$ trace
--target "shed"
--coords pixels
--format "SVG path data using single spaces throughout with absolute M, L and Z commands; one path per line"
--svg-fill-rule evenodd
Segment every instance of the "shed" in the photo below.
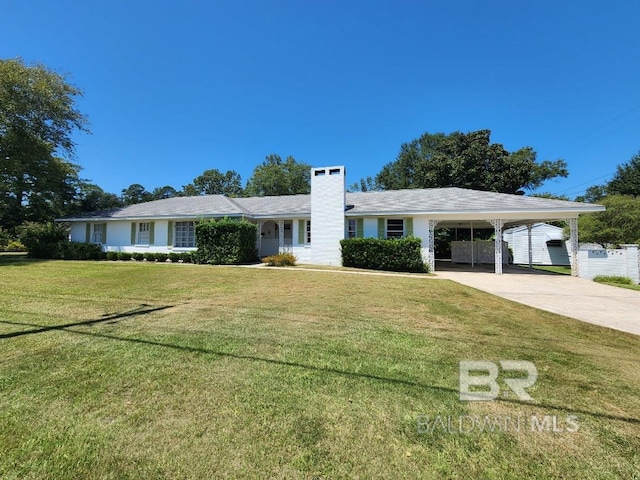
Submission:
M 531 263 L 538 265 L 559 265 L 570 266 L 570 247 L 565 239 L 564 229 L 547 223 L 535 223 L 530 226 L 531 248 Z M 508 246 L 512 253 L 514 264 L 529 264 L 529 227 L 524 225 L 505 230 L 503 233 L 503 240 L 507 242 Z

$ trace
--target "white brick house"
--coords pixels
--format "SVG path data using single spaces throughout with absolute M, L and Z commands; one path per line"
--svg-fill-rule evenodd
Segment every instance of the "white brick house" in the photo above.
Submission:
M 340 265 L 340 239 L 352 237 L 370 237 L 387 238 L 413 235 L 421 239 L 424 259 L 435 269 L 434 232 L 436 228 L 495 228 L 495 273 L 502 273 L 503 254 L 502 232 L 505 227 L 531 224 L 546 220 L 567 219 L 572 227 L 571 242 L 577 244 L 577 218 L 579 214 L 605 210 L 599 205 L 454 188 L 420 189 L 346 193 L 346 174 L 344 166 L 316 167 L 311 170 L 311 194 L 267 197 L 229 198 L 222 195 L 171 198 L 132 205 L 105 212 L 96 212 L 58 219 L 71 224 L 71 241 L 100 243 L 105 251 L 154 252 L 177 252 L 195 249 L 195 223 L 202 219 L 229 217 L 243 218 L 257 224 L 260 232 L 256 242 L 261 257 L 288 250 L 297 256 L 300 263 Z

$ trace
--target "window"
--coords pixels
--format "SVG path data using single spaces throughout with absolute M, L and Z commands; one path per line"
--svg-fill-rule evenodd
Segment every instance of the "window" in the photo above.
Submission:
M 404 233 L 404 219 L 387 219 L 386 238 L 399 238 L 403 237 Z
M 190 247 L 195 247 L 195 230 L 193 221 L 185 221 L 181 222 L 175 222 L 175 239 L 174 246 L 183 248 Z
M 100 244 L 103 243 L 104 237 L 103 233 L 104 231 L 104 224 L 93 224 L 93 234 L 91 240 L 92 243 Z
M 138 237 L 138 244 L 144 245 L 150 243 L 150 230 L 151 230 L 149 222 L 143 222 L 139 224 Z
M 311 221 L 309 220 L 307 221 L 306 222 L 306 243 L 309 244 L 311 243 Z
M 347 238 L 356 238 L 357 236 L 357 224 L 356 219 L 348 219 L 347 230 Z

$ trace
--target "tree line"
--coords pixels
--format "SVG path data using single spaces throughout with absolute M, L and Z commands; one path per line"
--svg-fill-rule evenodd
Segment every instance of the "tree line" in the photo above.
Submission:
M 24 222 L 44 222 L 70 214 L 116 208 L 126 205 L 179 196 L 222 194 L 232 197 L 300 194 L 310 192 L 310 165 L 289 156 L 284 159 L 277 154 L 270 154 L 257 166 L 244 186 L 240 175 L 234 170 L 207 169 L 190 183 L 179 188 L 167 185 L 148 190 L 141 184 L 132 184 L 118 194 L 106 192 L 99 186 L 80 177 L 81 167 L 75 161 L 74 132 L 89 132 L 88 118 L 77 109 L 77 100 L 83 92 L 69 83 L 65 77 L 41 64 L 27 65 L 20 59 L 0 60 L 0 227 L 11 232 Z M 568 176 L 567 163 L 562 159 L 538 161 L 534 148 L 527 146 L 510 152 L 500 143 L 492 142 L 490 129 L 470 132 L 425 133 L 418 138 L 402 144 L 395 159 L 384 165 L 378 174 L 361 179 L 348 187 L 352 191 L 385 190 L 417 188 L 457 187 L 522 195 L 539 187 L 547 180 Z M 608 184 L 590 187 L 580 201 L 600 201 L 609 207 L 605 215 L 589 216 L 583 227 L 583 237 L 608 243 L 640 240 L 638 200 L 640 193 L 640 153 L 621 166 Z M 606 215 L 617 210 L 628 212 L 627 218 L 617 218 L 606 228 L 596 222 L 612 222 Z M 598 232 L 591 235 L 591 221 Z

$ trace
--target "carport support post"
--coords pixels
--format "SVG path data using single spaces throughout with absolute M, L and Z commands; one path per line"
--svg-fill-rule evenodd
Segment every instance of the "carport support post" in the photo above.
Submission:
M 278 229 L 279 249 L 279 253 L 284 253 L 284 220 L 278 220 Z
M 430 272 L 435 272 L 435 227 L 439 221 L 436 220 L 428 220 L 428 227 L 429 231 L 428 236 L 429 236 L 428 241 L 428 246 L 429 256 L 428 260 L 429 262 Z
M 571 260 L 571 272 L 572 276 L 579 277 L 578 252 L 579 248 L 578 237 L 578 218 L 569 218 L 570 234 Z
M 257 224 L 257 239 L 256 243 L 257 243 L 258 255 L 260 258 L 261 254 L 261 246 L 262 230 L 264 222 L 260 221 Z
M 502 233 L 502 229 L 504 225 L 504 220 L 498 219 L 490 220 L 490 222 L 494 228 L 495 244 L 495 274 L 502 274 L 503 272 L 502 266 L 503 258 L 503 248 Z
M 533 268 L 532 262 L 533 258 L 532 245 L 532 224 L 528 224 L 527 226 L 528 240 L 528 257 L 529 269 L 532 270 Z

